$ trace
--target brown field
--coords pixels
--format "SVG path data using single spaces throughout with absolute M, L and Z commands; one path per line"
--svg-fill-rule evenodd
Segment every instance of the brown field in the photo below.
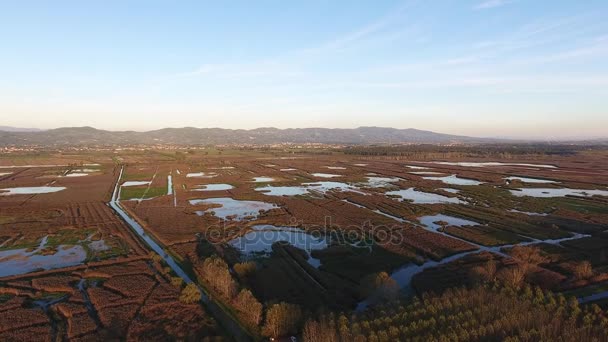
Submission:
M 116 182 L 141 181 L 140 185 L 121 187 L 123 194 L 141 200 L 121 200 L 121 205 L 155 240 L 228 311 L 239 312 L 234 296 L 210 285 L 209 275 L 204 273 L 204 260 L 216 253 L 234 270 L 236 264 L 249 260 L 256 266 L 247 276 L 231 275 L 237 290 L 249 289 L 264 307 L 280 301 L 297 304 L 312 312 L 323 307 L 343 311 L 353 310 L 369 293 L 360 289 L 368 278 L 382 271 L 390 274 L 407 265 L 439 262 L 414 275 L 411 284 L 398 284 L 420 293 L 475 283 L 474 270 L 495 259 L 499 274 L 515 265 L 509 254 L 512 246 L 521 243 L 539 247 L 544 260 L 526 273 L 525 282 L 556 291 L 571 291 L 601 284 L 608 278 L 608 196 L 516 197 L 509 190 L 525 188 L 608 190 L 608 153 L 582 153 L 566 156 L 541 156 L 501 159 L 435 157 L 431 159 L 402 157 L 350 155 L 334 151 L 323 154 L 264 151 L 215 150 L 176 154 L 172 152 L 126 151 L 116 154 L 53 154 L 0 158 L 0 165 L 26 165 L 5 170 L 11 174 L 0 178 L 0 188 L 61 186 L 67 189 L 52 193 L 21 195 L 0 195 L 0 252 L 22 249 L 52 255 L 67 246 L 82 245 L 87 257 L 79 264 L 0 277 L 0 338 L 48 340 L 57 337 L 73 340 L 107 338 L 116 335 L 136 339 L 161 339 L 166 335 L 218 336 L 224 334 L 201 305 L 180 303 L 179 289 L 172 286 L 164 266 L 149 258 L 149 248 L 108 205 Z M 242 253 L 229 242 L 250 233 L 260 224 L 301 229 L 302 234 L 321 232 L 328 246 L 308 254 L 293 246 L 268 243 L 266 255 Z M 222 205 L 190 204 L 191 200 L 219 198 L 274 204 L 270 210 L 254 211 L 220 217 Z M 387 192 L 411 188 L 462 203 L 418 203 L 398 199 Z M 550 164 L 555 168 L 511 165 L 478 167 L 426 163 L 430 160 Z M 304 187 L 309 182 L 307 193 L 294 196 L 271 196 L 255 189 L 262 187 Z M 422 178 L 452 175 L 484 183 L 480 185 L 457 185 Z M 475 225 L 435 221 L 437 227 L 425 226 L 420 218 L 442 214 Z M 319 191 L 318 182 L 340 182 L 352 189 Z M 549 183 L 504 182 L 509 175 L 554 181 Z M 195 191 L 205 184 L 230 184 L 229 190 Z M 583 278 L 575 270 L 582 261 L 589 261 L 593 270 Z M 59 300 L 44 311 L 33 302 L 51 298 Z M 367 177 L 397 178 L 377 186 L 368 182 Z M 65 177 L 84 169 L 95 169 L 83 177 Z M 102 240 L 105 250 L 95 250 L 90 243 Z M 44 250 L 35 250 L 45 237 L 50 243 Z M 167 194 L 168 176 L 172 177 L 173 194 Z M 254 182 L 253 177 L 271 177 L 272 181 Z M 313 173 L 337 174 L 336 178 L 323 178 Z M 84 290 L 77 287 L 82 280 L 88 285 Z M 411 172 L 439 172 L 422 176 Z M 11 260 L 0 257 L 0 265 Z M 40 167 L 32 165 L 70 165 Z M 117 179 L 124 164 L 122 179 Z

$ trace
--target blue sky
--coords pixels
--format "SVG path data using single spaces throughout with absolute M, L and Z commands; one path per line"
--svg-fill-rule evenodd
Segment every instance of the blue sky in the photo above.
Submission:
M 150 129 L 185 126 L 239 128 L 274 127 L 329 127 L 388 126 L 481 136 L 561 138 L 608 137 L 608 1 L 517 0 L 324 1 L 30 1 L 0 1 L 0 125 L 47 128 L 86 125 L 106 129 Z

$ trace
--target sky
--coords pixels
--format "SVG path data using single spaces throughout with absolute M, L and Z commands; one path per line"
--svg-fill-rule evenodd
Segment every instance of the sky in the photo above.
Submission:
M 308 127 L 348 128 L 371 126 L 423 129 L 446 133 L 486 137 L 541 138 L 608 138 L 608 0 L 468 0 L 370 1 L 365 0 L 247 1 L 32 1 L 0 1 L 0 125 L 45 128 L 85 126 L 114 130 L 131 129 L 141 131 L 166 127 L 281 128 Z

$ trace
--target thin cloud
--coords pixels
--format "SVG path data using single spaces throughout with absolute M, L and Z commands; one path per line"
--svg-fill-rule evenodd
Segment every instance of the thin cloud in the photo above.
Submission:
M 489 0 L 478 4 L 472 8 L 476 10 L 481 10 L 495 8 L 504 6 L 513 2 L 513 0 Z

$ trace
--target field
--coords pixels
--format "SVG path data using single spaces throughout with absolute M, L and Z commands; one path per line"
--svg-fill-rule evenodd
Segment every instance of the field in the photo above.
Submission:
M 583 151 L 561 155 L 533 154 L 491 156 L 425 153 L 380 153 L 375 150 L 327 149 L 323 150 L 255 149 L 216 149 L 183 151 L 49 152 L 36 155 L 4 155 L 0 162 L 0 220 L 0 338 L 5 339 L 56 339 L 76 340 L 122 336 L 131 339 L 196 338 L 234 335 L 233 322 L 253 340 L 268 335 L 272 306 L 278 303 L 297 305 L 304 313 L 363 310 L 395 296 L 433 292 L 439 295 L 452 288 L 473 286 L 481 281 L 516 282 L 579 297 L 584 303 L 603 303 L 604 297 L 586 301 L 589 295 L 606 293 L 608 281 L 608 151 Z M 203 305 L 179 301 L 184 284 L 171 284 L 186 276 L 198 283 L 211 300 Z M 144 230 L 139 233 L 107 203 L 112 202 Z M 150 241 L 163 249 L 159 256 L 151 252 Z

